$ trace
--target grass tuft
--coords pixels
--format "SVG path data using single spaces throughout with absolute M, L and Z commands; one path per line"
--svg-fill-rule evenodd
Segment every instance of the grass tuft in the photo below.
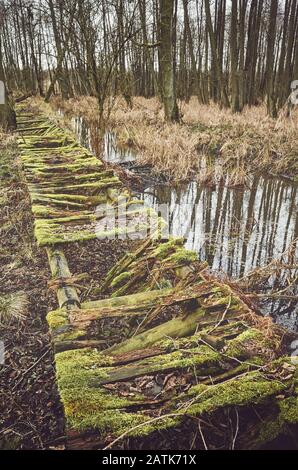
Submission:
M 29 303 L 27 294 L 21 291 L 12 293 L 0 296 L 0 326 L 2 327 L 20 323 L 25 319 Z

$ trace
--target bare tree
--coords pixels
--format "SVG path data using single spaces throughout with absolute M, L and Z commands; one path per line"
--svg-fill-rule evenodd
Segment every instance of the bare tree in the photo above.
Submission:
M 9 94 L 7 89 L 6 80 L 3 64 L 2 39 L 1 41 L 2 32 L 5 16 L 5 11 L 4 6 L 0 4 L 0 57 L 0 96 L 1 99 L 0 104 L 0 125 L 4 130 L 8 130 L 16 128 L 16 119 Z
M 168 121 L 179 121 L 179 112 L 176 99 L 176 92 L 174 84 L 173 48 L 173 24 L 174 4 L 174 0 L 160 0 L 159 6 L 160 10 L 160 59 L 162 90 L 162 95 L 164 107 L 165 119 Z

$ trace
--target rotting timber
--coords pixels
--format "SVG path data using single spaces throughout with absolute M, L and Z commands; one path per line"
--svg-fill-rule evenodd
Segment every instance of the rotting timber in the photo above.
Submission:
M 291 339 L 288 333 L 257 314 L 245 297 L 232 286 L 211 277 L 206 265 L 198 261 L 195 253 L 186 250 L 181 239 L 161 238 L 162 221 L 130 196 L 129 192 L 109 168 L 78 144 L 72 135 L 58 127 L 39 111 L 23 104 L 18 109 L 19 148 L 31 198 L 37 242 L 46 249 L 52 274 L 50 285 L 56 289 L 59 308 L 47 315 L 55 353 L 58 386 L 65 413 L 68 448 L 145 448 L 149 449 L 230 448 L 258 448 L 282 434 L 294 434 L 298 424 L 298 380 L 296 363 L 287 354 L 287 346 Z M 101 204 L 119 205 L 122 195 L 125 200 L 122 209 L 130 222 L 137 216 L 138 228 L 144 235 L 111 269 L 97 288 L 98 300 L 81 301 L 64 252 L 64 247 L 79 242 L 83 246 L 88 240 L 97 239 L 98 245 L 107 236 L 121 237 L 133 234 L 134 224 L 130 223 L 128 229 L 101 224 L 101 230 L 97 225 L 103 215 L 95 209 Z M 152 217 L 155 222 L 154 231 L 149 233 L 149 218 L 152 227 Z

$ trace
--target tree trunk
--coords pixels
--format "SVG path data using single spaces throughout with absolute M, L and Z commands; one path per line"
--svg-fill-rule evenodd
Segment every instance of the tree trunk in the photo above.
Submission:
M 212 55 L 212 59 L 214 63 L 216 75 L 216 78 L 220 92 L 221 98 L 221 104 L 226 107 L 229 107 L 229 101 L 227 93 L 224 84 L 223 80 L 223 76 L 218 56 L 217 49 L 216 39 L 212 24 L 210 8 L 210 4 L 208 0 L 205 0 L 205 4 L 206 20 L 208 32 L 210 40 L 211 49 Z
M 160 58 L 162 90 L 164 108 L 165 118 L 166 121 L 179 121 L 179 113 L 176 98 L 176 94 L 174 82 L 174 77 L 173 54 L 172 48 L 173 28 L 173 18 L 174 0 L 160 0 L 160 37 L 161 41 L 160 50 Z
M 0 126 L 5 130 L 3 131 L 11 130 L 16 128 L 16 118 L 15 113 L 12 106 L 10 98 L 7 92 L 7 87 L 6 87 L 4 70 L 3 65 L 2 52 L 1 37 L 0 40 Z
M 62 41 L 59 33 L 53 1 L 49 0 L 49 4 L 52 24 L 53 28 L 55 42 L 57 53 L 57 66 L 51 82 L 46 94 L 45 101 L 48 102 L 51 96 L 54 91 L 54 87 L 57 79 L 61 91 L 62 99 L 69 99 L 69 92 L 66 78 L 63 73 L 63 69 L 62 68 L 65 55 L 65 47 L 66 46 L 62 47 Z
M 190 56 L 192 74 L 195 81 L 196 93 L 198 97 L 199 101 L 203 103 L 204 101 L 200 84 L 200 80 L 199 71 L 197 71 L 196 61 L 195 56 L 194 49 L 193 40 L 191 32 L 190 25 L 188 9 L 188 0 L 183 0 L 184 16 L 185 27 L 188 41 L 189 52 Z
M 246 13 L 248 1 L 246 0 L 240 0 L 239 27 L 239 108 L 241 112 L 245 104 L 244 77 L 244 65 L 245 43 L 245 25 Z
M 274 86 L 274 49 L 276 34 L 276 25 L 278 4 L 278 0 L 272 0 L 271 4 L 270 13 L 270 17 L 268 33 L 267 46 L 267 60 L 266 81 L 267 103 L 267 111 L 270 116 L 274 118 L 277 116 L 276 101 Z
M 239 88 L 238 73 L 237 75 L 238 70 L 238 66 L 237 61 L 238 57 L 237 30 L 237 19 L 238 15 L 237 6 L 237 2 L 233 0 L 232 5 L 231 26 L 230 39 L 230 43 L 231 77 L 231 103 L 232 111 L 235 113 L 240 111 L 239 102 Z

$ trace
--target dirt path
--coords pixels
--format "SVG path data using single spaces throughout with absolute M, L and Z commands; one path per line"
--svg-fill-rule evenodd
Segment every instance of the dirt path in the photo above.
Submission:
M 6 139 L 1 144 L 0 207 L 0 324 L 0 338 L 5 344 L 5 363 L 0 368 L 0 449 L 15 448 L 20 449 L 47 448 L 56 440 L 63 436 L 63 413 L 56 387 L 53 355 L 45 316 L 49 309 L 56 306 L 56 295 L 49 294 L 47 283 L 50 275 L 45 252 L 36 246 L 34 239 L 30 202 L 26 186 L 21 178 L 18 166 L 18 156 L 13 141 Z

